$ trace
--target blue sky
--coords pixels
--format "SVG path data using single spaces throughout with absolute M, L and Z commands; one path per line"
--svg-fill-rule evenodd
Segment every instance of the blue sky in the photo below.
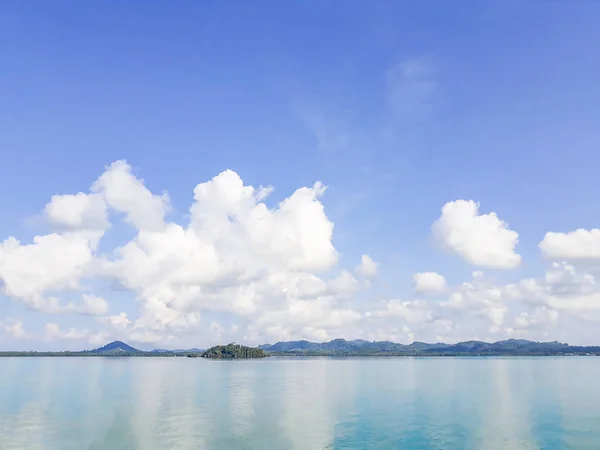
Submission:
M 153 194 L 168 192 L 171 204 L 165 220 L 185 225 L 195 186 L 230 168 L 249 186 L 274 186 L 275 190 L 265 201 L 271 209 L 298 189 L 320 180 L 329 187 L 321 199 L 328 220 L 335 223 L 332 240 L 340 259 L 330 276 L 345 268 L 351 271 L 365 253 L 378 263 L 376 276 L 350 296 L 359 319 L 339 328 L 324 325 L 316 331 L 297 324 L 280 333 L 247 332 L 244 327 L 262 322 L 259 315 L 239 317 L 199 305 L 186 307 L 201 313 L 203 319 L 185 332 L 152 330 L 160 338 L 140 340 L 140 345 L 202 344 L 211 340 L 209 323 L 224 327 L 223 336 L 259 342 L 279 338 L 357 337 L 378 338 L 502 338 L 519 334 L 533 338 L 592 339 L 593 333 L 578 335 L 577 319 L 596 311 L 596 297 L 585 299 L 588 309 L 573 313 L 557 292 L 532 303 L 516 299 L 492 332 L 481 320 L 481 311 L 498 306 L 485 303 L 449 313 L 442 304 L 477 270 L 484 270 L 489 284 L 501 288 L 529 277 L 542 279 L 553 261 L 593 276 L 595 256 L 555 251 L 550 259 L 538 246 L 548 232 L 569 233 L 577 229 L 594 230 L 600 218 L 595 204 L 599 139 L 600 76 L 598 2 L 342 2 L 120 2 L 7 2 L 0 7 L 0 206 L 0 239 L 14 236 L 26 245 L 35 236 L 56 232 L 42 212 L 52 195 L 86 193 L 109 164 L 122 159 Z M 69 312 L 51 315 L 7 291 L 7 271 L 16 263 L 6 257 L 0 271 L 6 295 L 0 298 L 0 319 L 5 329 L 1 347 L 77 347 L 116 335 L 99 316 Z M 479 202 L 479 214 L 494 213 L 518 234 L 519 264 L 507 271 L 471 261 L 431 234 L 444 204 L 461 199 Z M 433 271 L 444 276 L 448 287 L 426 298 L 435 320 L 453 320 L 447 335 L 389 312 L 389 323 L 370 324 L 365 312 L 391 311 L 388 301 L 416 301 L 413 274 Z M 66 301 L 79 298 L 81 289 L 107 299 L 110 316 L 125 311 L 131 322 L 123 336 L 130 339 L 146 325 L 139 323 L 139 289 L 123 289 L 120 282 L 94 271 L 84 288 L 38 293 L 46 300 L 51 293 Z M 110 229 L 101 238 L 93 258 L 112 257 L 112 251 L 137 235 L 113 210 Z M 524 312 L 531 323 L 536 314 L 550 314 L 552 323 L 520 330 L 512 323 Z M 48 321 L 63 329 L 85 330 L 75 339 L 62 332 L 42 338 Z M 329 300 L 327 313 L 335 318 L 338 299 Z M 27 334 L 15 333 L 15 323 L 21 323 Z M 570 283 L 573 292 L 591 294 Z

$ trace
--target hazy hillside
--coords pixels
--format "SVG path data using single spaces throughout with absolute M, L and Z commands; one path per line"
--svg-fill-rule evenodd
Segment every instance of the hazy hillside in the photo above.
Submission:
M 260 348 L 268 352 L 279 354 L 322 355 L 393 355 L 421 355 L 425 356 L 462 355 L 555 355 L 570 354 L 600 354 L 600 346 L 572 346 L 558 342 L 537 342 L 520 339 L 512 339 L 491 343 L 480 341 L 467 341 L 454 344 L 414 342 L 406 345 L 388 341 L 372 342 L 361 340 L 347 341 L 343 339 L 337 339 L 327 342 L 315 343 L 304 340 L 261 345 Z

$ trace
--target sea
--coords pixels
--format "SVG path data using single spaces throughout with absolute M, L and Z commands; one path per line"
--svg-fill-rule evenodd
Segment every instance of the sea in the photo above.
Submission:
M 34 357 L 0 358 L 0 450 L 166 449 L 273 449 L 277 450 L 346 449 L 528 449 L 600 449 L 600 357 L 435 357 L 285 358 L 227 361 L 198 358 Z

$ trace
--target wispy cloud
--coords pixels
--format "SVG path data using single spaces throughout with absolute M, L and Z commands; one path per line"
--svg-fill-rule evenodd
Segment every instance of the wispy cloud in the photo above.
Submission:
M 309 113 L 303 113 L 302 118 L 313 135 L 316 141 L 316 146 L 319 151 L 326 153 L 332 153 L 346 149 L 349 145 L 350 139 L 346 124 L 342 121 L 338 119 L 331 119 L 321 114 Z
M 392 112 L 403 117 L 408 118 L 428 114 L 432 111 L 436 92 L 438 87 L 435 77 L 435 68 L 432 62 L 425 58 L 406 59 L 390 68 L 385 74 L 386 90 L 386 98 L 389 107 Z

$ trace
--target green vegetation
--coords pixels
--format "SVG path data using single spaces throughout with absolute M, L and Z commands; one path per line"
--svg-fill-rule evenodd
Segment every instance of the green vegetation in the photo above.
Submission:
M 92 357 L 96 356 L 109 357 L 162 357 L 177 356 L 171 352 L 150 352 L 142 351 L 120 341 L 114 341 L 102 347 L 91 350 L 75 351 L 46 352 L 26 351 L 12 351 L 0 352 L 0 357 L 4 356 L 31 357 Z
M 235 344 L 234 342 L 225 346 L 222 345 L 213 347 L 205 351 L 201 356 L 205 358 L 220 359 L 238 359 L 261 358 L 269 356 L 265 351 L 259 348 L 253 348 Z
M 112 352 L 110 351 L 98 353 L 87 351 L 72 351 L 50 352 L 26 351 L 0 351 L 0 357 L 162 357 L 185 356 L 180 354 L 168 353 L 158 353 L 138 351 L 134 352 L 122 352 L 116 351 Z
M 443 356 L 572 356 L 577 355 L 600 356 L 600 346 L 573 346 L 558 342 L 536 342 L 519 339 L 512 339 L 491 343 L 476 341 L 461 342 L 454 344 L 414 342 L 410 344 L 401 344 L 388 341 L 373 342 L 362 340 L 347 341 L 343 339 L 336 339 L 331 341 L 318 343 L 303 341 L 279 342 L 275 344 L 265 344 L 255 348 L 234 344 L 215 346 L 205 351 L 195 348 L 187 350 L 171 350 L 157 349 L 150 351 L 142 351 L 120 341 L 112 342 L 102 347 L 90 350 L 51 352 L 23 351 L 0 351 L 0 357 L 164 357 L 201 357 L 215 359 L 238 359 L 261 358 L 272 356 L 321 356 L 344 357 L 373 356 L 408 356 L 412 357 Z
M 527 356 L 531 357 L 536 356 L 600 356 L 600 351 L 590 352 L 579 351 L 573 352 L 532 351 L 510 352 L 453 352 L 449 351 L 445 352 L 433 351 L 405 352 L 393 351 L 285 351 L 281 352 L 269 352 L 269 356 L 318 357 L 487 357 L 510 356 Z
M 273 355 L 282 356 L 420 356 L 543 356 L 600 355 L 600 346 L 572 346 L 558 342 L 536 342 L 525 340 L 512 339 L 491 343 L 476 341 L 461 342 L 454 344 L 414 342 L 406 345 L 387 341 L 373 342 L 362 340 L 347 341 L 343 339 L 336 339 L 329 342 L 315 343 L 307 341 L 278 342 L 272 345 L 266 344 L 259 347 Z

